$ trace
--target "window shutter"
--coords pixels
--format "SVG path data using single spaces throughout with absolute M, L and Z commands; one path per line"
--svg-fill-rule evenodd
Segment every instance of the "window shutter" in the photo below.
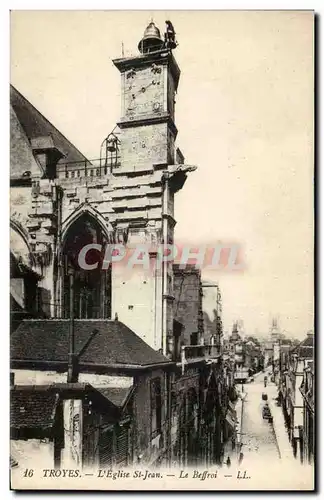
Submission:
M 116 464 L 119 466 L 126 466 L 128 463 L 128 455 L 129 435 L 129 431 L 128 427 L 122 427 L 117 431 L 116 446 Z
M 101 434 L 99 446 L 99 457 L 100 467 L 110 467 L 112 466 L 113 448 L 113 434 L 111 430 L 110 431 L 106 431 Z

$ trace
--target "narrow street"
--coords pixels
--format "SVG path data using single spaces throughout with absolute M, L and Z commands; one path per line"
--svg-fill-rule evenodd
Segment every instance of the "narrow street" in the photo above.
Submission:
M 244 385 L 244 393 L 246 394 L 243 405 L 242 426 L 242 452 L 244 456 L 244 460 L 255 459 L 257 454 L 262 460 L 265 456 L 269 462 L 279 460 L 280 456 L 275 435 L 272 424 L 262 417 L 262 408 L 266 402 L 262 400 L 262 392 L 267 393 L 267 388 L 264 387 L 264 377 L 265 373 L 260 373 L 255 377 L 254 382 L 249 383 Z

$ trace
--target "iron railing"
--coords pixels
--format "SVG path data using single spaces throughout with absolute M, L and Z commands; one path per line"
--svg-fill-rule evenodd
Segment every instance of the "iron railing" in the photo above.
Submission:
M 102 177 L 112 173 L 114 170 L 119 168 L 121 164 L 120 161 L 120 156 L 118 156 L 112 161 L 102 158 L 100 159 L 79 161 L 62 163 L 59 164 L 57 170 L 57 177 L 60 179 L 68 179 L 89 178 Z
M 185 365 L 189 364 L 194 361 L 201 359 L 210 360 L 218 358 L 221 354 L 221 350 L 219 345 L 213 344 L 205 344 L 203 345 L 187 345 L 181 346 L 181 363 L 183 370 Z

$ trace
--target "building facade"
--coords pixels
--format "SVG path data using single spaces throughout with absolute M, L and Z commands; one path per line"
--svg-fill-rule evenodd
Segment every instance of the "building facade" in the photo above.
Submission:
M 314 362 L 309 362 L 307 368 L 304 369 L 303 380 L 300 390 L 303 398 L 303 434 L 302 438 L 303 442 L 303 461 L 310 464 L 314 463 L 315 451 L 315 387 L 314 366 Z
M 222 297 L 219 285 L 210 281 L 202 281 L 202 304 L 204 327 L 205 342 L 214 342 L 222 348 L 224 340 L 224 336 L 222 318 Z
M 288 435 L 292 446 L 295 457 L 303 461 L 304 457 L 304 443 L 305 439 L 304 432 L 309 436 L 309 431 L 303 431 L 306 417 L 304 405 L 308 408 L 305 399 L 305 393 L 303 388 L 306 383 L 305 377 L 308 372 L 308 367 L 312 367 L 314 360 L 314 336 L 312 332 L 309 332 L 306 338 L 296 346 L 287 346 L 283 345 L 283 351 L 281 355 L 279 388 L 279 392 L 284 415 L 285 417 Z M 307 422 L 307 429 L 309 430 L 309 423 L 312 417 Z

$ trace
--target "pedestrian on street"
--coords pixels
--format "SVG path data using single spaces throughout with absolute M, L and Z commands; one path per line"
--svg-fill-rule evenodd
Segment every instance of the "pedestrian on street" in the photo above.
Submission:
M 241 452 L 239 456 L 239 464 L 241 464 L 243 460 L 244 456 L 242 452 Z
M 229 468 L 231 465 L 231 461 L 229 455 L 226 462 L 226 464 Z

